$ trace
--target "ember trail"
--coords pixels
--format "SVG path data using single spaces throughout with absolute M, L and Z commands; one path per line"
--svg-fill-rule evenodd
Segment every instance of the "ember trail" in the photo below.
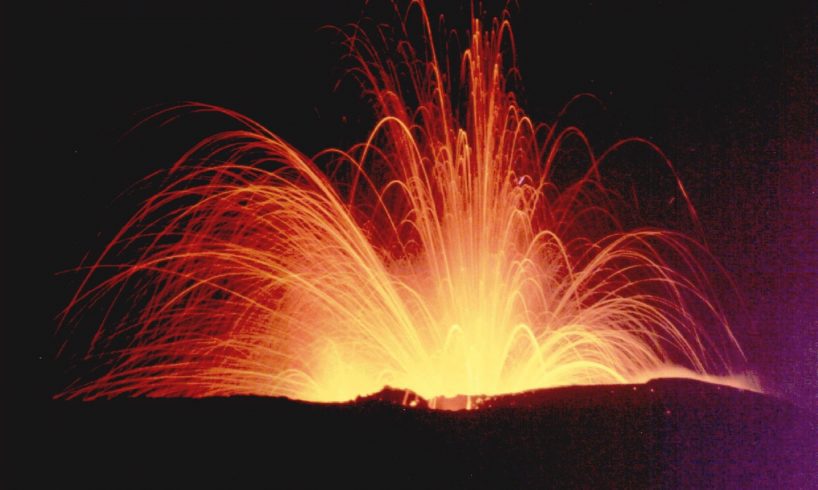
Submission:
M 243 127 L 215 134 L 194 146 L 171 167 L 162 186 L 122 228 L 95 261 L 83 269 L 83 282 L 60 319 L 72 329 L 96 329 L 86 355 L 103 362 L 105 370 L 66 389 L 66 397 L 265 395 L 320 401 L 343 401 L 380 390 L 385 385 L 409 389 L 426 398 L 460 395 L 490 395 L 572 384 L 633 383 L 669 374 L 691 377 L 732 376 L 743 355 L 711 290 L 707 248 L 683 233 L 653 228 L 625 229 L 615 213 L 620 198 L 602 183 L 606 158 L 628 145 L 648 145 L 667 164 L 656 170 L 674 173 L 669 161 L 647 141 L 629 138 L 596 155 L 580 128 L 535 122 L 525 115 L 507 84 L 513 41 L 507 12 L 485 25 L 474 14 L 459 64 L 442 63 L 425 3 L 411 1 L 401 18 L 422 26 L 423 36 L 382 49 L 382 38 L 355 25 L 342 34 L 355 65 L 350 72 L 372 101 L 378 119 L 366 140 L 348 150 L 328 149 L 310 158 L 256 122 L 226 109 L 192 102 L 155 115 L 159 118 L 194 112 L 218 112 L 235 119 Z M 558 165 L 579 165 L 583 176 L 565 187 L 554 184 L 553 174 Z M 142 305 L 89 324 L 87 311 L 119 312 L 124 301 Z M 561 156 L 566 141 L 586 148 L 584 158 Z M 677 178 L 678 189 L 693 220 L 696 214 Z M 733 376 L 719 380 L 747 387 L 747 380 Z

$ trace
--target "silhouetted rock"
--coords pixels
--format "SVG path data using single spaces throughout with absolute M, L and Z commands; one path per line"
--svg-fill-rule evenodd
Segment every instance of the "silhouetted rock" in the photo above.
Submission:
M 816 415 L 773 397 L 694 381 L 666 379 L 639 385 L 570 387 L 494 397 L 480 397 L 480 410 L 446 411 L 428 409 L 426 401 L 408 391 L 391 389 L 344 404 L 304 403 L 281 398 L 125 399 L 91 402 L 53 401 L 32 425 L 18 426 L 18 443 L 7 462 L 12 470 L 12 488 L 187 488 L 220 487 L 312 488 L 409 487 L 414 488 L 623 487 L 814 488 L 818 484 Z M 418 408 L 405 406 L 414 399 Z

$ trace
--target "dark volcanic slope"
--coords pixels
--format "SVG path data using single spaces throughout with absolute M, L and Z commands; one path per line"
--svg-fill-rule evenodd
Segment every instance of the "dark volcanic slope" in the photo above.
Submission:
M 53 401 L 35 423 L 18 428 L 21 436 L 11 460 L 12 488 L 106 488 L 297 487 L 340 488 L 371 487 L 456 488 L 471 486 L 495 488 L 571 486 L 594 487 L 667 487 L 810 488 L 818 485 L 816 417 L 783 401 L 753 393 L 686 380 L 659 380 L 644 385 L 576 387 L 540 391 L 494 399 L 489 409 L 455 412 L 409 409 L 372 397 L 348 404 L 326 405 L 250 397 L 222 399 L 122 399 L 89 403 Z

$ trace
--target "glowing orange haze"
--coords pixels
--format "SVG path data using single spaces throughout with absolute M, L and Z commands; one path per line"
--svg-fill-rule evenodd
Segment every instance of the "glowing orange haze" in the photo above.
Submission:
M 304 400 L 341 401 L 377 391 L 385 385 L 408 388 L 425 397 L 505 393 L 559 385 L 636 382 L 669 372 L 695 377 L 731 373 L 730 359 L 742 359 L 741 352 L 711 291 L 704 247 L 681 233 L 652 229 L 623 230 L 614 212 L 624 201 L 601 184 L 605 157 L 625 144 L 651 144 L 641 140 L 621 141 L 599 156 L 594 154 L 580 129 L 535 123 L 526 117 L 507 88 L 502 51 L 513 49 L 506 14 L 488 29 L 473 19 L 469 46 L 462 55 L 459 73 L 445 73 L 436 51 L 426 7 L 415 1 L 406 13 L 425 30 L 420 43 L 398 45 L 392 57 L 378 49 L 365 30 L 354 26 L 344 37 L 356 63 L 351 72 L 374 102 L 379 119 L 366 141 L 346 151 L 330 149 L 310 159 L 258 124 L 228 110 L 191 103 L 172 111 L 217 111 L 233 117 L 243 128 L 219 133 L 197 144 L 173 166 L 163 187 L 126 224 L 92 266 L 64 314 L 63 322 L 76 323 L 84 311 L 103 302 L 105 314 L 87 352 L 104 363 L 104 372 L 70 387 L 64 395 L 91 398 L 124 394 L 156 396 L 281 395 Z M 586 170 L 582 178 L 559 189 L 551 179 L 566 140 L 582 143 L 588 157 L 570 159 Z

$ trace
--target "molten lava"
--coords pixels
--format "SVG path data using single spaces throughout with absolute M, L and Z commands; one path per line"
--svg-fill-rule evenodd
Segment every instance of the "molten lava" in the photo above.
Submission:
M 399 42 L 387 53 L 360 27 L 343 34 L 356 65 L 350 70 L 374 104 L 378 120 L 365 141 L 346 151 L 331 148 L 310 159 L 253 120 L 227 110 L 202 104 L 186 104 L 172 113 L 216 111 L 234 118 L 243 127 L 216 134 L 198 143 L 171 168 L 162 186 L 123 227 L 85 273 L 81 286 L 64 312 L 62 322 L 76 324 L 89 310 L 102 311 L 86 354 L 100 363 L 96 374 L 66 389 L 68 397 L 264 395 L 319 401 L 340 401 L 375 392 L 387 385 L 410 389 L 426 399 L 458 395 L 492 395 L 561 385 L 641 382 L 670 370 L 675 375 L 732 374 L 733 361 L 743 357 L 712 290 L 706 248 L 684 233 L 652 228 L 625 229 L 616 215 L 624 200 L 601 182 L 606 158 L 626 145 L 648 145 L 674 171 L 660 151 L 644 140 L 628 139 L 597 155 L 579 128 L 536 123 L 524 114 L 508 87 L 504 55 L 514 51 L 507 13 L 487 27 L 473 17 L 468 45 L 459 61 L 459 71 L 440 61 L 427 9 L 422 2 L 410 2 L 405 23 L 419 15 L 424 35 L 413 43 Z M 582 177 L 565 185 L 554 182 L 554 168 L 565 163 L 567 141 L 586 150 L 569 158 L 582 169 Z M 691 217 L 696 219 L 680 181 L 676 181 Z

